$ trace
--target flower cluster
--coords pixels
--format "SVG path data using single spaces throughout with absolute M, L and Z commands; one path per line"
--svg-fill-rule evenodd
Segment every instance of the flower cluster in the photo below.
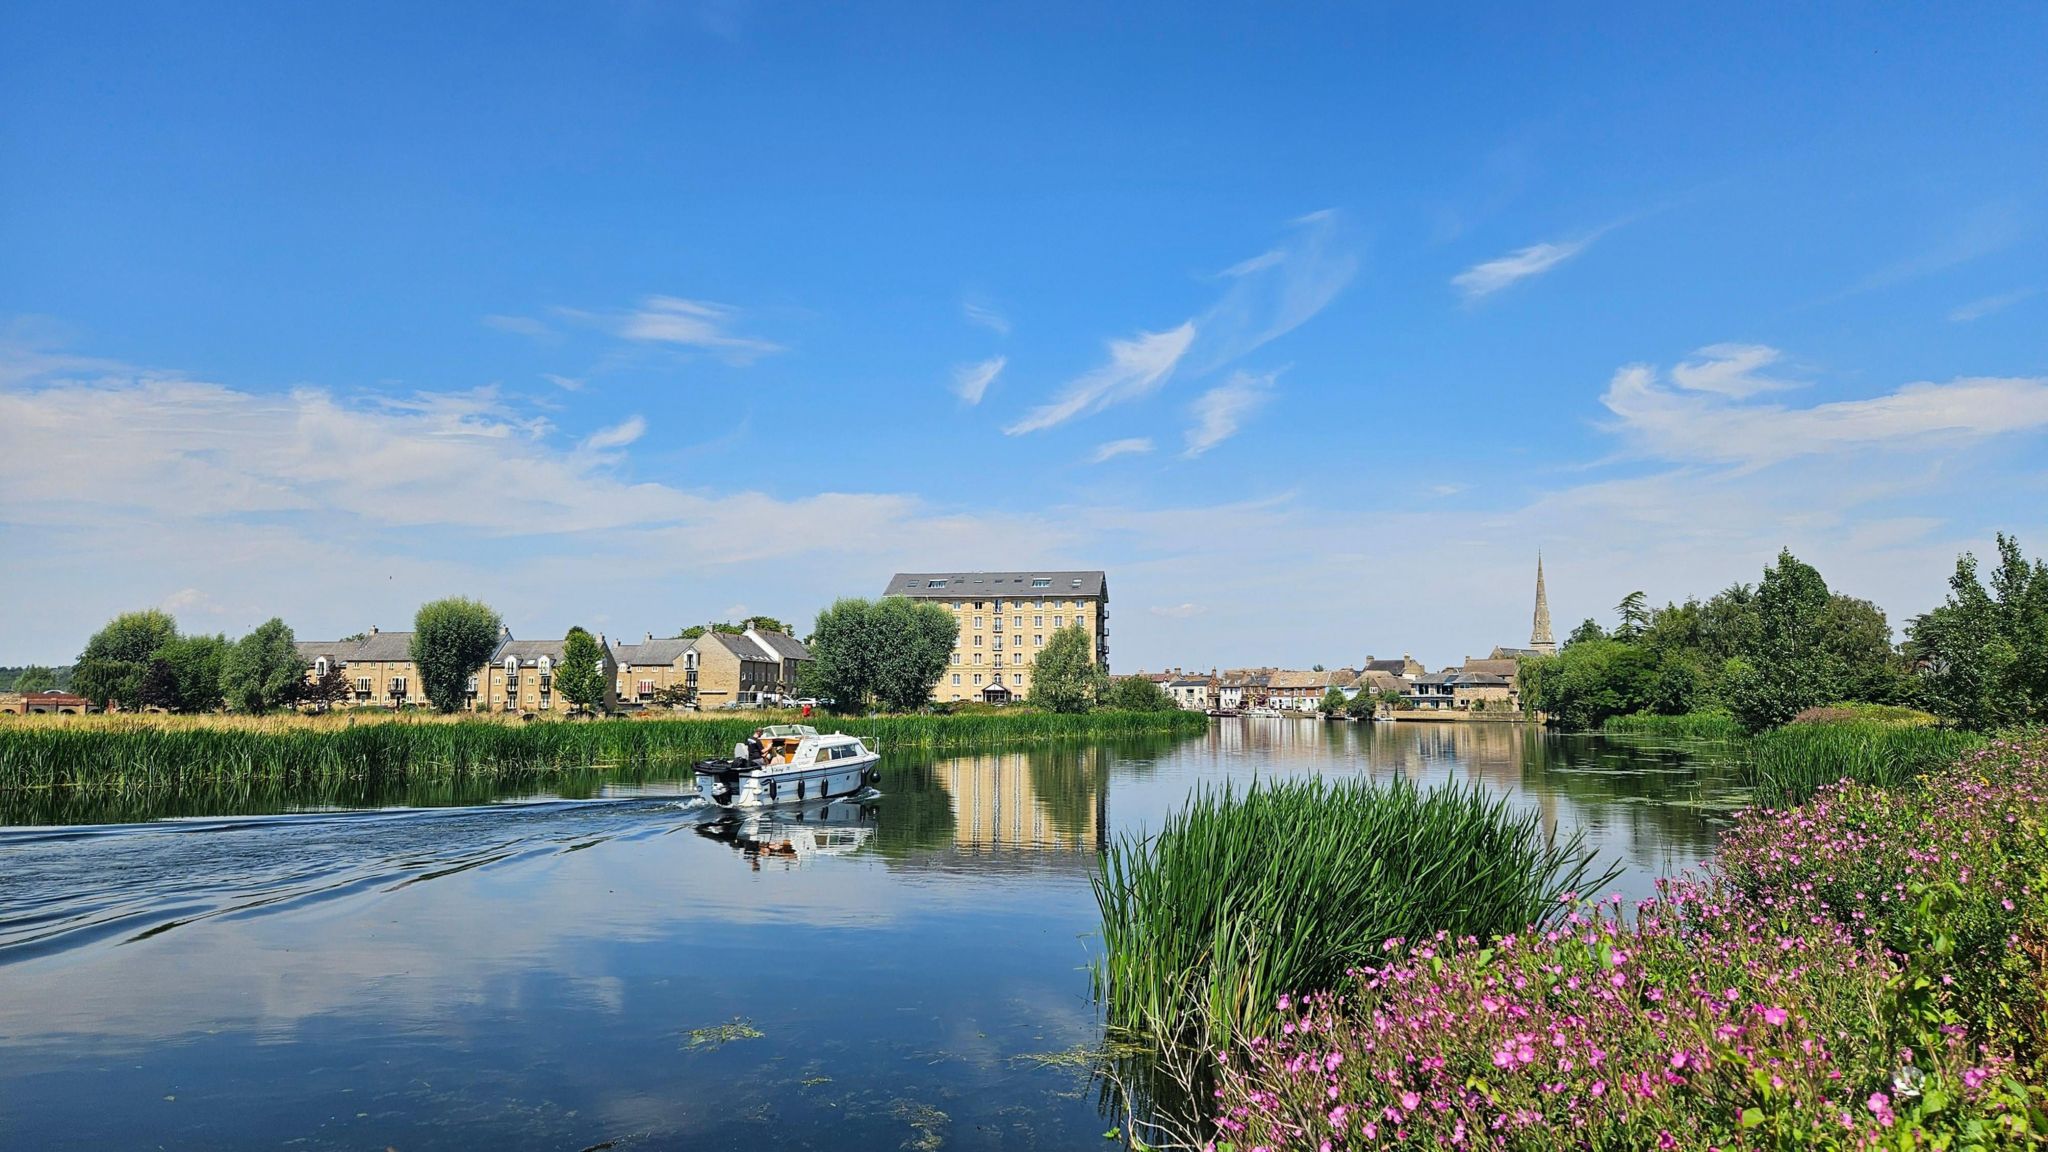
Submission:
M 1219 1148 L 1384 1148 L 1849 1148 L 2030 1146 L 2044 1136 L 2037 1095 L 2021 1073 L 2041 1052 L 2025 1023 L 2042 1019 L 2041 943 L 2048 920 L 2036 892 L 2048 866 L 2039 814 L 2048 812 L 2048 742 L 1996 745 L 1910 793 L 1842 785 L 1793 810 L 1745 814 L 1709 873 L 1666 882 L 1630 915 L 1617 898 L 1579 908 L 1554 930 L 1495 940 L 1388 941 L 1385 964 L 1357 971 L 1343 990 L 1283 1002 L 1280 1027 L 1241 1046 L 1221 1067 L 1216 1116 Z

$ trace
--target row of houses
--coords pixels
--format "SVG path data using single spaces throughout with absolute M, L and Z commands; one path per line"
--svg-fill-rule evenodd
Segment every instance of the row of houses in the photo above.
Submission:
M 1317 713 L 1333 688 L 1348 702 L 1362 693 L 1401 701 L 1398 707 L 1409 710 L 1520 711 L 1519 660 L 1529 650 L 1498 648 L 1486 659 L 1467 658 L 1462 664 L 1431 673 L 1411 656 L 1394 659 L 1367 658 L 1362 667 L 1302 671 L 1267 667 L 1187 672 L 1177 668 L 1157 673 L 1135 673 L 1157 683 L 1182 708 L 1195 711 Z
M 742 633 L 711 631 L 695 637 L 656 638 L 650 633 L 638 643 L 616 642 L 599 633 L 607 710 L 686 702 L 702 708 L 764 704 L 793 694 L 810 651 L 799 641 L 781 632 L 751 628 Z M 346 640 L 298 642 L 298 652 L 308 662 L 308 679 L 317 682 L 335 671 L 349 684 L 339 706 L 400 708 L 427 703 L 417 665 L 411 656 L 412 632 L 385 632 L 373 627 L 367 634 Z M 564 662 L 566 639 L 519 640 L 504 628 L 492 656 L 470 676 L 464 697 L 469 710 L 529 713 L 567 712 L 571 705 L 555 690 L 555 673 Z

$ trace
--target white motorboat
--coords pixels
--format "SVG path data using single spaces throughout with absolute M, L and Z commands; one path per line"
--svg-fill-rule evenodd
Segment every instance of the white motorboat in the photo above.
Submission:
M 718 759 L 698 761 L 694 767 L 700 795 L 722 808 L 751 808 L 819 801 L 855 794 L 879 780 L 878 754 L 866 747 L 858 737 L 840 733 L 822 734 L 808 725 L 783 724 L 766 726 L 757 733 L 763 750 L 759 760 Z

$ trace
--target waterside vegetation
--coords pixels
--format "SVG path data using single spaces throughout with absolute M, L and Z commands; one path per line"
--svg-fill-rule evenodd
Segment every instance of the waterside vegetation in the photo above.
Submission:
M 760 716 L 517 722 L 470 716 L 442 718 L 415 714 L 353 714 L 325 717 L 156 716 L 30 717 L 0 722 L 0 790 L 67 789 L 119 794 L 235 782 L 319 787 L 335 781 L 402 781 L 515 775 L 541 783 L 548 773 L 681 761 L 723 755 L 764 720 Z M 896 715 L 845 719 L 839 725 L 891 749 L 932 750 L 1050 740 L 1200 733 L 1207 718 L 1183 712 L 1056 714 L 1017 710 L 1000 714 Z
M 1299 997 L 1276 997 L 1274 1025 L 1233 1034 L 1210 1116 L 1218 1148 L 1781 1149 L 2038 1148 L 2048 1136 L 2048 884 L 2048 740 L 2035 735 L 1964 752 L 1953 768 L 1892 786 L 1835 783 L 1799 807 L 1752 810 L 1739 819 L 1707 873 L 1662 883 L 1659 895 L 1623 915 L 1618 900 L 1572 909 L 1563 921 L 1497 937 L 1448 929 L 1391 943 L 1387 956 Z
M 1269 1023 L 1276 995 L 1292 990 L 1331 986 L 1351 968 L 1378 960 L 1384 940 L 1447 929 L 1461 935 L 1488 936 L 1548 921 L 1563 912 L 1562 896 L 1607 883 L 1577 835 L 1558 842 L 1535 813 L 1514 811 L 1507 800 L 1474 787 L 1422 790 L 1405 780 L 1330 784 L 1317 779 L 1197 793 L 1153 835 L 1125 834 L 1111 842 L 1093 887 L 1102 918 L 1103 948 L 1093 979 L 1113 1026 L 1158 1042 L 1210 1048 Z

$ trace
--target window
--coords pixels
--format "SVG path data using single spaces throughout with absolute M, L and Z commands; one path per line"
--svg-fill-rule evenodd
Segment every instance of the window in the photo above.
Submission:
M 549 677 L 551 672 L 551 659 L 547 656 L 543 655 L 538 660 L 537 665 L 540 675 L 544 678 Z
M 1036 628 L 1043 627 L 1043 616 L 1033 616 L 1033 626 Z
M 1042 647 L 1044 644 L 1044 636 L 1041 634 L 1034 634 L 1033 640 L 1035 647 Z
M 946 587 L 947 581 L 942 579 L 937 580 L 932 580 L 928 581 L 926 587 L 932 589 L 942 589 Z
M 962 682 L 962 677 L 960 673 L 953 673 L 951 677 L 951 684 L 954 686 L 960 686 Z
M 977 600 L 973 604 L 974 609 L 978 611 L 984 607 L 984 602 Z
M 962 658 L 961 653 L 956 649 L 951 655 L 951 664 L 956 665 L 960 665 Z
M 372 685 L 370 677 L 358 677 L 355 681 L 355 689 L 359 694 L 367 696 L 372 691 Z
M 314 674 L 319 677 L 323 677 L 328 673 L 329 663 L 327 657 L 321 655 L 314 663 Z
M 978 634 L 973 637 L 973 643 L 975 647 L 981 647 L 983 644 L 983 637 Z
M 1064 627 L 1064 616 L 1055 616 L 1053 619 L 1053 626 L 1056 630 Z
M 1012 626 L 1017 629 L 1023 628 L 1023 615 L 1015 615 L 1012 620 Z
M 973 624 L 974 628 L 979 629 L 984 626 L 983 617 L 978 615 L 974 617 Z
M 1003 682 L 1003 674 L 999 672 L 993 674 L 993 678 L 992 683 L 1000 686 Z
M 655 691 L 655 681 L 652 679 L 642 679 L 638 681 L 637 690 L 639 695 L 645 697 L 651 697 Z
M 973 663 L 980 666 L 983 662 L 983 655 L 979 652 L 973 653 Z
M 389 686 L 390 695 L 394 697 L 402 697 L 407 695 L 407 677 L 392 677 Z
M 1011 654 L 1011 664 L 1016 665 L 1021 664 L 1024 659 L 1024 654 L 1020 651 L 1016 651 Z
M 503 660 L 503 669 L 508 682 L 516 682 L 519 669 L 519 662 L 516 657 L 508 656 Z
M 983 678 L 981 674 L 974 674 L 972 678 L 973 685 L 979 685 L 983 683 Z
M 1033 578 L 1030 585 L 1034 588 L 1049 588 L 1052 582 L 1050 578 Z

